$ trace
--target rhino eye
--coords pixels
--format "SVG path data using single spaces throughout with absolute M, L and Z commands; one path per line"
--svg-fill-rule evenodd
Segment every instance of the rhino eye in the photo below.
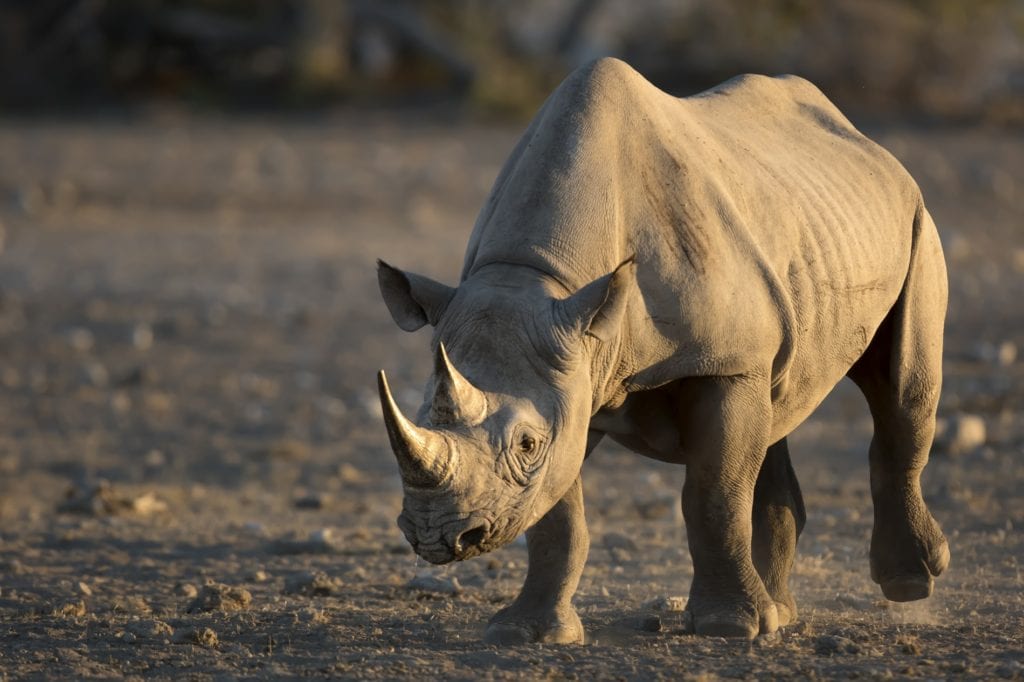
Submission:
M 520 453 L 529 454 L 533 453 L 536 448 L 536 439 L 532 436 L 528 434 L 522 434 L 519 444 Z
M 530 482 L 532 474 L 536 472 L 542 463 L 542 451 L 540 437 L 522 428 L 512 438 L 505 457 L 501 460 L 506 468 L 506 472 L 515 482 L 525 486 Z

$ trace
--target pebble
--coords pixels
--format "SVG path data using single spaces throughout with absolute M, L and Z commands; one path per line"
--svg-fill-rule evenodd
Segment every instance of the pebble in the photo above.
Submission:
M 87 609 L 84 601 L 78 600 L 80 601 L 66 603 L 55 609 L 53 615 L 68 618 L 76 618 L 85 616 L 87 612 Z
M 132 344 L 137 350 L 146 351 L 152 347 L 154 339 L 154 334 L 152 328 L 147 323 L 139 323 L 134 326 L 132 333 Z
M 616 549 L 630 551 L 637 551 L 637 546 L 631 538 L 621 533 L 614 532 L 604 534 L 602 541 L 603 546 L 609 550 Z
M 687 599 L 682 596 L 659 596 L 643 604 L 643 608 L 646 609 L 661 612 L 681 612 L 685 610 Z
M 609 549 L 609 554 L 614 564 L 623 564 L 631 562 L 633 558 L 631 553 L 624 549 L 614 547 Z
M 462 592 L 463 588 L 456 577 L 435 576 L 428 572 L 421 572 L 411 579 L 406 585 L 409 589 L 416 590 L 427 593 L 447 595 L 456 595 Z
M 1001 367 L 1010 367 L 1016 362 L 1018 355 L 1018 348 L 1014 342 L 1006 340 L 997 344 L 986 341 L 978 343 L 974 349 L 974 355 L 977 360 L 988 363 L 994 364 Z
M 293 504 L 296 509 L 309 510 L 318 510 L 323 509 L 326 504 L 326 496 L 321 494 L 313 493 L 308 493 L 296 499 Z
M 252 598 L 251 593 L 246 589 L 222 584 L 210 581 L 200 590 L 198 594 L 186 608 L 184 612 L 189 613 L 220 611 L 234 611 L 246 609 L 251 604 Z
M 180 583 L 180 582 L 175 585 L 174 590 L 175 594 L 189 598 L 194 598 L 198 593 L 197 587 L 190 583 Z
M 676 510 L 680 505 L 678 497 L 674 495 L 665 495 L 652 499 L 644 499 L 640 498 L 634 499 L 634 505 L 639 515 L 645 519 L 656 519 L 672 517 L 676 514 Z
M 336 553 L 341 550 L 340 539 L 336 537 L 332 529 L 328 528 L 313 530 L 304 540 L 291 538 L 277 539 L 272 543 L 271 550 L 278 554 L 303 554 L 307 553 L 318 554 Z
M 68 344 L 75 350 L 81 352 L 87 352 L 93 349 L 95 342 L 95 336 L 89 329 L 82 327 L 77 327 L 72 329 L 68 333 Z
M 643 632 L 660 632 L 663 628 L 661 617 L 655 614 L 647 614 L 635 618 L 632 622 L 633 629 Z
M 835 635 L 823 635 L 815 638 L 815 652 L 819 655 L 829 656 L 841 654 L 857 654 L 861 652 L 861 647 L 856 643 L 848 638 Z
M 65 494 L 65 500 L 58 507 L 57 512 L 101 516 L 127 514 L 148 515 L 167 511 L 167 504 L 150 492 L 134 497 L 123 494 L 112 486 L 108 481 L 101 479 L 91 484 L 83 484 L 72 486 Z
M 209 648 L 217 647 L 219 643 L 218 637 L 215 631 L 207 626 L 200 628 L 188 628 L 177 631 L 174 635 L 172 640 L 176 643 L 190 643 Z
M 969 454 L 984 445 L 987 437 L 985 420 L 980 416 L 968 414 L 959 414 L 949 424 L 944 439 L 946 448 L 951 455 L 957 456 Z
M 285 580 L 284 594 L 299 594 L 307 596 L 333 596 L 339 594 L 343 586 L 343 582 L 338 578 L 332 577 L 321 571 L 314 572 L 304 572 L 290 576 Z
M 102 363 L 95 361 L 90 361 L 83 364 L 79 369 L 78 383 L 85 384 L 98 388 L 106 388 L 109 384 L 109 373 L 106 367 Z
M 296 622 L 317 624 L 329 622 L 324 610 L 309 607 L 298 610 L 294 615 Z
M 166 636 L 167 637 L 173 636 L 174 632 L 173 628 L 167 623 L 163 621 L 154 619 L 144 619 L 128 623 L 127 628 L 130 633 L 138 637 L 154 639 Z

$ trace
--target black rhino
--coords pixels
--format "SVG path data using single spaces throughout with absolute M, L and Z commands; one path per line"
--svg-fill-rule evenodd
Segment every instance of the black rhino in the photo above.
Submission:
M 580 478 L 583 461 L 605 435 L 646 456 L 687 466 L 682 504 L 694 569 L 686 616 L 697 634 L 745 637 L 771 632 L 797 617 L 787 580 L 806 515 L 785 440 L 845 375 L 852 379 L 867 398 L 875 425 L 869 455 L 874 524 L 870 548 L 870 573 L 889 600 L 924 599 L 950 559 L 946 540 L 923 501 L 918 479 L 929 455 L 941 382 L 941 355 L 947 284 L 940 242 L 916 183 L 891 155 L 857 131 L 820 91 L 800 77 L 743 76 L 682 100 L 659 91 L 622 61 L 602 59 L 576 71 L 548 98 L 503 167 L 470 237 L 459 285 L 454 288 L 379 262 L 379 284 L 390 314 L 404 331 L 433 325 L 434 370 L 415 421 L 402 416 L 381 371 L 379 387 L 390 442 L 399 462 L 405 493 L 399 525 L 417 554 L 437 564 L 466 559 L 505 545 L 526 530 L 530 565 L 521 594 L 491 619 L 484 639 L 499 643 L 582 641 L 583 627 L 571 603 L 588 551 Z

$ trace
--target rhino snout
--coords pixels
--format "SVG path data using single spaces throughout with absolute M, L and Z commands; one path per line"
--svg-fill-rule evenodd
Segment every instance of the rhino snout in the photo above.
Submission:
M 450 525 L 440 532 L 429 529 L 421 529 L 404 513 L 397 518 L 399 527 L 416 553 L 432 563 L 442 564 L 457 560 L 467 559 L 484 553 L 489 550 L 484 546 L 491 533 L 491 526 L 487 521 L 479 519 L 467 519 L 456 525 Z

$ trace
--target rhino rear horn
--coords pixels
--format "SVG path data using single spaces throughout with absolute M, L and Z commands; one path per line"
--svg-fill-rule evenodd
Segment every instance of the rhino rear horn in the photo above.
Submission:
M 481 421 L 486 411 L 486 399 L 482 392 L 476 388 L 452 365 L 443 343 L 440 343 L 435 357 L 434 380 L 434 393 L 430 410 L 431 422 L 438 424 L 447 424 L 459 422 L 474 424 Z
M 389 387 L 384 371 L 378 373 L 378 385 L 383 415 L 390 442 L 398 462 L 403 482 L 410 486 L 420 488 L 430 488 L 439 486 L 447 478 L 451 468 L 452 451 L 446 439 L 441 435 L 429 429 L 418 427 L 405 417 L 395 402 Z

